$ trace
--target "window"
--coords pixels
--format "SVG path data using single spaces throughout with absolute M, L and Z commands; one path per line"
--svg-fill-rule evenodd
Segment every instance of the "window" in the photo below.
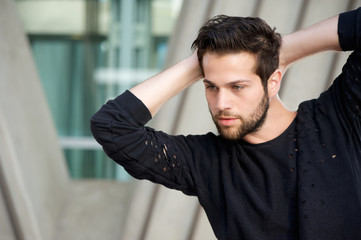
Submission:
M 24 28 L 28 36 L 41 81 L 43 85 L 59 137 L 59 142 L 64 152 L 71 176 L 75 178 L 108 178 L 126 181 L 130 179 L 122 167 L 109 160 L 91 135 L 89 127 L 89 119 L 107 100 L 113 98 L 127 89 L 155 74 L 162 68 L 167 50 L 168 41 L 182 3 L 181 0 L 51 0 L 44 1 L 31 0 L 17 0 L 16 2 Z

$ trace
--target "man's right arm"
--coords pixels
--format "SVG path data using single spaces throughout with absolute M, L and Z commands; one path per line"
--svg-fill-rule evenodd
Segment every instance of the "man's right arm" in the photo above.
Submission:
M 193 157 L 191 145 L 201 151 L 201 147 L 197 148 L 198 141 L 193 138 L 192 144 L 188 143 L 192 140 L 183 136 L 171 136 L 165 133 L 144 126 L 155 114 L 164 102 L 197 80 L 202 77 L 196 53 L 159 74 L 141 83 L 135 87 L 103 105 L 91 118 L 91 130 L 94 137 L 103 148 L 109 157 L 122 166 L 132 176 L 139 179 L 147 179 L 153 182 L 162 184 L 167 187 L 180 190 L 186 194 L 195 195 L 195 190 L 194 179 L 191 175 L 188 166 Z
M 166 70 L 134 87 L 129 90 L 139 99 L 140 99 L 150 112 L 153 117 L 161 106 L 171 98 L 183 90 L 196 81 L 203 77 L 202 76 L 197 57 L 196 50 L 191 56 L 183 60 Z

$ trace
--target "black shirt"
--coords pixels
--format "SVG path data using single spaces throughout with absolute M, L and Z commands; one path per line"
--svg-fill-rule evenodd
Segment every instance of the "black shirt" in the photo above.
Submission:
M 289 127 L 278 137 L 270 141 L 259 144 L 250 144 L 243 141 L 239 144 L 234 144 L 235 150 L 239 158 L 238 162 L 240 166 L 241 171 L 238 182 L 241 186 L 239 190 L 239 198 L 242 199 L 242 216 L 237 217 L 243 219 L 245 227 L 249 232 L 246 239 L 297 239 L 298 230 L 297 221 L 297 167 L 296 160 L 298 149 L 297 143 L 296 118 Z M 254 196 L 249 198 L 241 196 Z M 257 231 L 257 235 L 253 234 Z

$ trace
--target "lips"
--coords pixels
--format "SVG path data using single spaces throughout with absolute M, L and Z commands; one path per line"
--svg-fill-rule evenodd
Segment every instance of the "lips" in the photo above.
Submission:
M 225 117 L 218 117 L 218 120 L 219 124 L 220 124 L 224 126 L 230 126 L 235 124 L 235 123 L 238 119 L 239 118 Z

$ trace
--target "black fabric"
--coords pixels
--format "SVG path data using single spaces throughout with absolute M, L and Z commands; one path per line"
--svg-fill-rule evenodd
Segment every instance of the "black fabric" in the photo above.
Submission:
M 251 144 L 242 141 L 239 143 L 228 143 L 231 154 L 234 158 L 230 161 L 239 162 L 234 166 L 235 172 L 233 178 L 233 185 L 228 189 L 230 197 L 226 201 L 226 205 L 231 205 L 236 207 L 233 213 L 234 222 L 240 222 L 233 225 L 232 235 L 226 239 L 269 239 L 297 239 L 298 232 L 297 221 L 297 166 L 296 162 L 297 146 L 297 134 L 296 127 L 297 123 L 295 119 L 294 121 L 283 134 L 271 141 L 259 144 Z M 239 226 L 243 226 L 241 231 Z
M 332 86 L 317 99 L 304 102 L 299 107 L 296 119 L 286 131 L 276 139 L 262 144 L 254 145 L 243 142 L 227 141 L 211 133 L 195 136 L 173 136 L 142 126 L 151 118 L 148 109 L 134 96 L 128 91 L 103 106 L 91 119 L 92 132 L 97 141 L 102 144 L 106 153 L 137 179 L 147 179 L 184 192 L 185 194 L 197 196 L 204 209 L 218 239 L 235 239 L 260 240 L 265 239 L 340 240 L 352 240 L 361 239 L 361 100 L 361 53 L 356 51 L 351 54 L 341 73 Z M 339 33 L 340 45 L 359 50 L 360 31 L 345 32 Z M 339 20 L 339 32 L 359 19 L 360 10 L 345 14 L 341 14 Z
M 352 50 L 361 49 L 361 37 L 360 39 L 361 33 L 361 8 L 357 8 L 359 9 L 339 14 L 339 21 L 338 30 L 339 40 L 341 48 L 345 51 Z

